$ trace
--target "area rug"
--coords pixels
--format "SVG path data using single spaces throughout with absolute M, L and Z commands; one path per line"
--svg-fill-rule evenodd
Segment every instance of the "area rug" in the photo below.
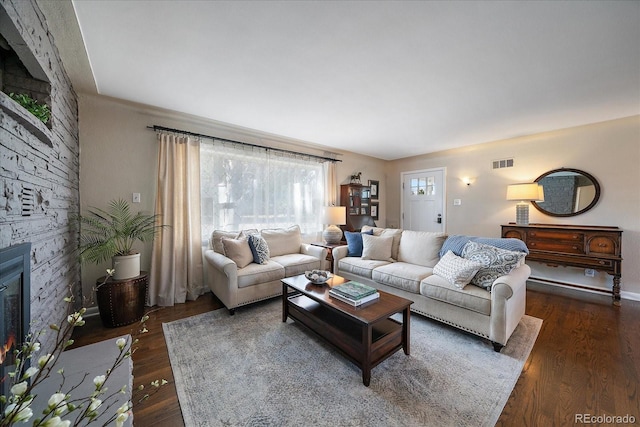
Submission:
M 525 315 L 501 353 L 496 353 L 488 341 L 417 315 L 411 315 L 411 354 L 407 357 L 401 350 L 373 369 L 369 388 L 362 385 L 361 370 L 302 326 L 290 320 L 282 322 L 281 301 L 272 300 L 238 309 L 233 317 L 223 309 L 164 324 L 163 328 L 185 426 L 493 426 L 500 416 L 540 330 L 542 320 Z

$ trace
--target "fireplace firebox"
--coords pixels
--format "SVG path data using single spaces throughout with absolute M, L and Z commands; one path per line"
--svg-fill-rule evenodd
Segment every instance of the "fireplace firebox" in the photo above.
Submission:
M 0 250 L 0 322 L 0 378 L 2 394 L 8 397 L 10 390 L 10 383 L 8 373 L 15 369 L 15 359 L 14 350 L 20 347 L 29 330 L 30 322 L 30 259 L 31 243 L 23 243 Z

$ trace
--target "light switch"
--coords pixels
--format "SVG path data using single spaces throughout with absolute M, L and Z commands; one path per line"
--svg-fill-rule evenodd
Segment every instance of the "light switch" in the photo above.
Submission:
M 456 206 L 462 205 L 461 204 L 461 199 L 454 199 L 453 201 L 453 205 Z
M 133 193 L 132 198 L 133 203 L 140 203 L 141 201 L 141 197 L 140 193 Z

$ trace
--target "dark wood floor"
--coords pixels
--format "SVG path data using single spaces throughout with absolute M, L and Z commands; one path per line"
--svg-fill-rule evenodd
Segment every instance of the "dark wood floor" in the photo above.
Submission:
M 623 300 L 622 307 L 612 307 L 610 297 L 536 284 L 528 284 L 526 314 L 544 319 L 540 334 L 498 422 L 499 426 L 532 426 L 573 425 L 577 414 L 604 415 L 632 415 L 640 424 L 640 302 Z M 166 378 L 170 382 L 147 401 L 133 406 L 135 427 L 154 426 L 183 426 L 182 419 L 162 330 L 162 323 L 221 308 L 220 302 L 210 293 L 193 302 L 151 311 L 147 325 L 150 332 L 144 335 L 134 356 L 134 385 L 145 384 L 159 378 Z M 103 327 L 96 316 L 88 319 L 86 325 L 76 330 L 74 347 L 129 333 L 132 327 L 108 329 Z
M 610 297 L 530 283 L 528 287 L 526 313 L 544 320 L 540 334 L 497 425 L 512 426 L 542 426 L 583 424 L 576 421 L 576 414 L 634 416 L 636 423 L 640 423 L 640 302 L 623 300 L 621 308 L 612 306 Z

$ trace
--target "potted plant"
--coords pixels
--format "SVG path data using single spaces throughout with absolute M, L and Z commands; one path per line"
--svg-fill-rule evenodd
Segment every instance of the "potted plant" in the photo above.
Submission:
M 108 210 L 96 208 L 90 208 L 87 215 L 78 216 L 81 225 L 80 248 L 80 256 L 82 261 L 89 261 L 97 264 L 112 259 L 112 265 L 115 272 L 113 276 L 114 280 L 123 280 L 140 275 L 140 253 L 133 250 L 133 245 L 136 241 L 145 242 L 152 241 L 156 234 L 165 226 L 156 224 L 158 215 L 151 215 L 140 213 L 133 214 L 127 202 L 120 199 L 111 201 Z
M 20 105 L 26 109 L 34 116 L 45 124 L 49 121 L 51 113 L 48 105 L 39 102 L 26 94 L 20 94 L 10 93 L 9 97 L 15 101 Z

